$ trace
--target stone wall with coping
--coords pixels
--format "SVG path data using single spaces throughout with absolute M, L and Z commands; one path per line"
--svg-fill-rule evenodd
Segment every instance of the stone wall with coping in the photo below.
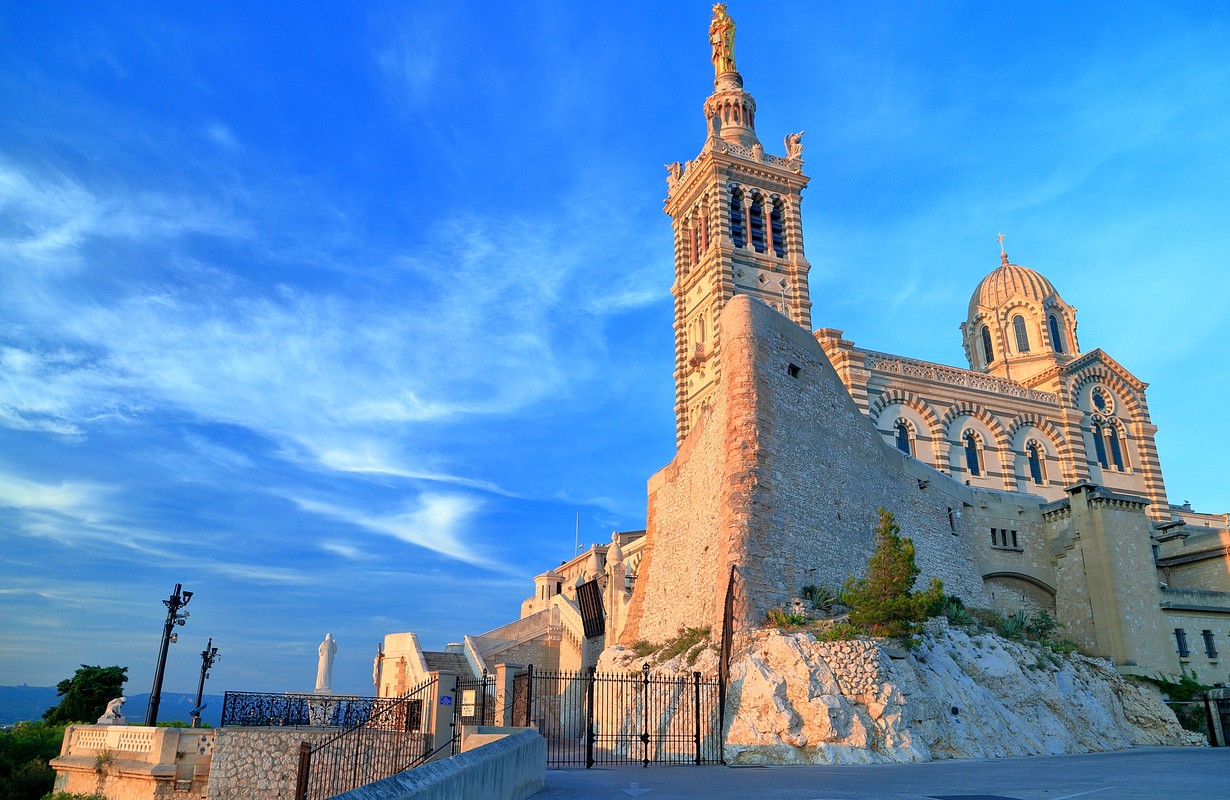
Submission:
M 83 794 L 102 794 L 113 800 L 203 800 L 213 752 L 215 731 L 210 729 L 161 728 L 140 726 L 71 725 L 66 728 L 60 756 L 50 762 L 56 773 L 55 791 Z
M 269 800 L 294 797 L 300 744 L 306 741 L 313 745 L 340 733 L 337 728 L 259 728 L 226 727 L 217 729 L 208 783 L 207 800 Z

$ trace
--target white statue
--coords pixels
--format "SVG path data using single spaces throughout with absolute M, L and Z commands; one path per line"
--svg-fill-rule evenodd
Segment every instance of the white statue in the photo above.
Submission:
M 804 132 L 800 131 L 801 132 L 788 134 L 785 138 L 785 143 L 787 158 L 791 160 L 797 160 L 801 159 L 803 150 L 802 137 Z
M 324 639 L 318 648 L 318 654 L 319 658 L 315 692 L 321 694 L 332 694 L 332 677 L 334 658 L 337 651 L 337 646 L 330 633 L 327 633 Z
M 377 653 L 374 659 L 372 677 L 373 683 L 378 689 L 379 685 L 382 663 L 384 656 L 382 645 L 378 643 Z
M 105 712 L 96 722 L 100 725 L 127 725 L 126 717 L 122 713 L 122 707 L 127 699 L 121 696 L 108 702 Z

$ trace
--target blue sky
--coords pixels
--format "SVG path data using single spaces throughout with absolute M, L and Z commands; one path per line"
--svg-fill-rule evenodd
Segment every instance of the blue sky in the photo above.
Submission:
M 335 689 L 367 693 L 374 647 L 385 633 L 414 629 L 431 648 L 514 618 L 535 574 L 571 554 L 577 514 L 583 543 L 644 525 L 646 479 L 673 456 L 672 258 L 663 163 L 695 157 L 704 139 L 703 100 L 711 90 L 707 3 L 183 4 L 2 4 L 0 8 L 0 644 L 0 683 L 54 684 L 81 663 L 129 665 L 133 694 L 149 688 L 167 594 L 177 581 L 196 593 L 168 666 L 167 689 L 192 691 L 206 638 L 223 652 L 209 690 L 311 690 L 317 642 L 329 631 L 339 642 Z M 1230 337 L 1229 225 L 1230 15 L 1223 4 L 835 3 L 733 4 L 739 67 L 758 104 L 757 128 L 768 152 L 781 153 L 785 133 L 806 130 L 804 220 L 815 325 L 841 328 L 860 346 L 964 366 L 958 327 L 977 281 L 998 264 L 998 231 L 1014 261 L 1040 270 L 1078 310 L 1082 348 L 1102 347 L 1146 381 L 1170 498 L 1210 512 L 1230 511 L 1223 475 L 1230 428 L 1214 411 L 1230 388 L 1224 344 Z

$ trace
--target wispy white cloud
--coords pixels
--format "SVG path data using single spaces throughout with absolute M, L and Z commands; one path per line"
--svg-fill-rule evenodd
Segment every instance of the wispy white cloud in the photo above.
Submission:
M 396 514 L 377 515 L 305 498 L 291 498 L 300 509 L 341 521 L 359 528 L 389 536 L 477 566 L 492 568 L 496 566 L 476 545 L 463 540 L 464 531 L 483 504 L 476 499 L 465 495 L 429 493 L 425 492 L 418 497 L 415 507 Z

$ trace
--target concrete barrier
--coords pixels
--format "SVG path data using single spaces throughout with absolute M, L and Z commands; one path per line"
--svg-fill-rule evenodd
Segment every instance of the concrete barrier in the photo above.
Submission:
M 418 767 L 337 796 L 334 800 L 455 800 L 460 797 L 469 800 L 523 800 L 545 788 L 546 742 L 535 730 L 518 728 L 516 733 L 507 734 L 503 728 L 479 726 L 467 740 L 475 743 L 486 740 L 482 745 L 453 757 Z

